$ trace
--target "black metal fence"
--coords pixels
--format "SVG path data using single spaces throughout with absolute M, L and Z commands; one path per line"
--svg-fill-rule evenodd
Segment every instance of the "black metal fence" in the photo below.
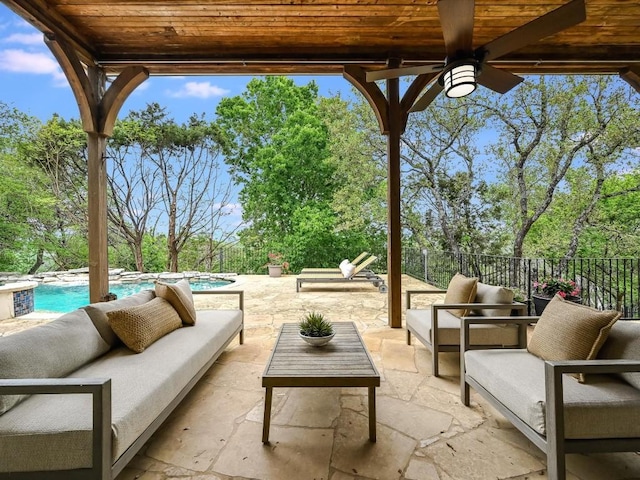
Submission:
M 623 312 L 623 318 L 640 318 L 640 258 L 608 258 L 536 259 L 474 254 L 457 254 L 450 252 L 424 250 L 408 247 L 403 249 L 402 272 L 441 288 L 445 288 L 454 274 L 458 272 L 477 277 L 484 283 L 508 287 L 514 290 L 519 300 L 530 303 L 534 290 L 533 283 L 549 276 L 574 280 L 580 286 L 582 303 L 601 309 L 615 309 Z M 220 248 L 212 265 L 212 272 L 234 272 L 244 274 L 265 274 L 269 251 L 265 249 L 249 249 L 235 245 Z M 375 252 L 379 259 L 372 266 L 377 273 L 387 273 L 386 251 Z M 316 267 L 328 267 L 336 265 L 344 258 L 353 258 L 361 252 L 337 252 L 332 264 L 306 265 Z M 291 265 L 291 273 L 297 273 L 303 266 Z M 287 251 L 282 251 L 283 258 L 288 259 Z
M 600 309 L 613 309 L 621 311 L 624 318 L 640 318 L 640 258 L 576 258 L 567 260 L 561 259 L 536 259 L 470 254 L 460 254 L 413 249 L 404 249 L 404 269 L 406 273 L 441 288 L 445 288 L 453 275 L 457 272 L 470 276 L 476 276 L 484 283 L 509 287 L 515 291 L 518 299 L 529 303 L 534 290 L 533 283 L 549 276 L 575 281 L 580 286 L 582 303 Z

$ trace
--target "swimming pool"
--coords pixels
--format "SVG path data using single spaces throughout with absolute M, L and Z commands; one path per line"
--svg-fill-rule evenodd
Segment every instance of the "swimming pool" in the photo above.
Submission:
M 58 285 L 48 284 L 41 284 L 34 289 L 35 310 L 65 313 L 89 304 L 89 289 L 88 284 Z M 109 287 L 109 291 L 116 294 L 119 299 L 136 293 L 146 289 L 153 289 L 155 284 L 148 282 L 138 283 L 112 284 Z M 209 281 L 195 281 L 190 283 L 192 290 L 206 290 L 228 285 L 234 282 L 225 280 L 213 280 Z

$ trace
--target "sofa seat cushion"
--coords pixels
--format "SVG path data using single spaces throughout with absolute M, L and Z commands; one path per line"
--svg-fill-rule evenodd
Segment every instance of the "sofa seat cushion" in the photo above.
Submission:
M 501 346 L 514 346 L 518 345 L 518 328 L 514 325 L 470 325 L 470 341 L 471 345 Z M 460 334 L 461 322 L 460 318 L 452 314 L 446 310 L 439 310 L 438 315 L 439 345 L 460 345 Z M 431 337 L 431 323 L 432 309 L 409 309 L 406 313 L 406 324 L 408 328 L 411 327 L 417 334 L 430 341 Z
M 581 384 L 573 376 L 565 375 L 563 379 L 565 408 L 565 430 L 566 438 L 574 439 L 587 438 L 624 438 L 640 436 L 640 392 L 614 375 L 589 375 L 589 384 Z M 522 349 L 513 350 L 472 350 L 465 353 L 466 375 L 479 383 L 519 418 L 541 435 L 546 435 L 545 420 L 545 394 L 544 361 Z
M 117 460 L 136 439 L 171 402 L 210 358 L 229 340 L 242 325 L 242 312 L 235 310 L 199 311 L 196 326 L 181 328 L 161 338 L 138 355 L 123 347 L 115 349 L 68 376 L 79 378 L 112 378 L 112 431 L 113 461 Z M 91 397 L 87 395 L 38 395 L 32 397 L 0 417 L 0 450 L 3 454 L 0 471 L 30 471 L 88 467 L 91 462 Z
M 47 324 L 22 331 L 6 337 L 0 337 L 0 378 L 8 379 L 31 378 L 56 378 L 65 376 L 108 351 L 109 347 L 100 336 L 85 311 L 80 309 L 66 314 Z M 25 395 L 0 395 L 0 415 L 7 411 L 26 397 Z

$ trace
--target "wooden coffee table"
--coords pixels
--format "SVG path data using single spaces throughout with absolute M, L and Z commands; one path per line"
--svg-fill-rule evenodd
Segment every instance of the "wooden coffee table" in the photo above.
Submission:
M 292 323 L 283 324 L 262 377 L 262 385 L 266 388 L 264 409 L 263 442 L 268 444 L 273 387 L 368 387 L 369 427 L 369 438 L 371 442 L 376 442 L 376 421 L 375 388 L 380 386 L 380 376 L 354 323 L 350 322 L 335 322 L 334 326 L 335 336 L 329 344 L 321 347 L 314 347 L 306 343 L 298 335 L 299 329 L 298 324 Z

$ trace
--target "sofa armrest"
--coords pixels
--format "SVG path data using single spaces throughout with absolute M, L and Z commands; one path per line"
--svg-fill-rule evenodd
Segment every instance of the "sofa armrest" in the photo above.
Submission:
M 426 290 L 406 290 L 406 308 L 409 309 L 411 308 L 411 297 L 415 295 L 419 295 L 442 294 L 446 294 L 447 290 L 437 289 L 430 289 Z
M 92 398 L 92 421 L 93 425 L 92 440 L 92 478 L 110 478 L 111 474 L 112 445 L 111 432 L 112 417 L 111 394 L 111 379 L 105 378 L 48 378 L 44 379 L 0 379 L 0 395 L 45 394 L 90 394 Z
M 238 306 L 239 310 L 244 311 L 244 290 L 195 290 L 191 292 L 195 295 L 238 295 Z

